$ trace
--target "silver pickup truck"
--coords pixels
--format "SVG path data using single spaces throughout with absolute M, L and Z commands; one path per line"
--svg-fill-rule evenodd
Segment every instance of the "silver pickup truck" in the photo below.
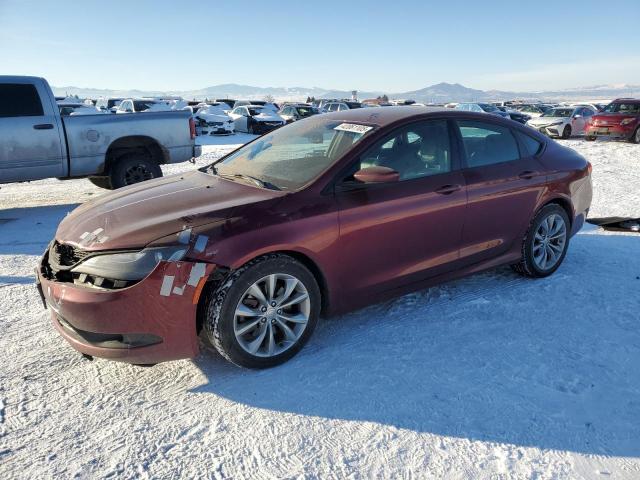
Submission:
M 117 115 L 108 114 L 61 116 L 52 91 L 45 79 L 36 77 L 14 76 L 0 76 L 0 183 L 27 181 L 53 177 L 61 179 L 87 177 L 95 184 L 104 188 L 115 188 L 162 176 L 160 165 L 186 161 L 200 155 L 200 147 L 194 144 L 195 127 L 189 111 L 174 111 Z

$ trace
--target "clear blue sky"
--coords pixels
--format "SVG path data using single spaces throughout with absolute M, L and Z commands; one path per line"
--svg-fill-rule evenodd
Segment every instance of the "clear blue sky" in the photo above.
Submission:
M 491 1 L 428 0 L 354 1 L 201 0 L 197 1 L 103 0 L 48 1 L 0 0 L 0 72 L 46 76 L 53 85 L 105 88 L 174 90 L 193 89 L 223 83 L 237 83 L 261 86 L 300 86 L 397 92 L 421 88 L 440 81 L 455 82 L 480 89 L 543 90 L 609 83 L 640 83 L 640 0 L 592 1 Z

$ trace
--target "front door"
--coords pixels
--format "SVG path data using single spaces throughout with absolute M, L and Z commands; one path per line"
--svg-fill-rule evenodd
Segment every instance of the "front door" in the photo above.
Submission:
M 41 96 L 35 85 L 27 83 L 0 83 L 0 183 L 64 176 L 64 154 L 59 133 L 58 123 L 59 114 L 53 110 L 54 106 L 41 102 Z M 45 99 L 45 92 L 41 92 Z
M 415 282 L 450 270 L 458 258 L 466 201 L 464 178 L 458 167 L 457 157 L 452 154 L 449 126 L 446 120 L 430 120 L 414 123 L 397 130 L 375 144 L 359 158 L 336 188 L 336 197 L 339 207 L 341 274 L 341 282 L 357 295 L 367 296 Z M 400 181 L 379 184 L 359 184 L 352 176 L 357 170 L 372 166 L 386 166 L 400 173 Z

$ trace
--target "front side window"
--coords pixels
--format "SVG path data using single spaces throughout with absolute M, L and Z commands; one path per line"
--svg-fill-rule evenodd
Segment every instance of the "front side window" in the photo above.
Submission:
M 416 123 L 403 128 L 378 142 L 365 153 L 359 160 L 360 166 L 356 169 L 377 166 L 388 167 L 400 173 L 400 180 L 409 180 L 421 177 L 451 172 L 451 152 L 447 122 L 443 119 Z
M 370 134 L 376 128 L 368 125 L 356 124 L 314 116 L 303 122 L 294 122 L 270 133 L 241 148 L 214 165 L 216 172 L 223 177 L 243 181 L 242 177 L 251 177 L 270 184 L 281 190 L 296 190 L 308 184 L 337 161 L 364 137 Z
M 467 164 L 470 168 L 495 164 L 518 160 L 520 157 L 518 146 L 515 137 L 509 128 L 489 123 L 470 120 L 459 120 L 457 123 L 463 142 Z
M 0 84 L 0 117 L 38 116 L 44 115 L 40 98 L 34 85 L 28 84 Z

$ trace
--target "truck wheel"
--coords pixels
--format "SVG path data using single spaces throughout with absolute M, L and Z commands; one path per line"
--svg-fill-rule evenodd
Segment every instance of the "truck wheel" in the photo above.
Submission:
M 107 189 L 112 189 L 111 184 L 110 178 L 108 177 L 88 177 L 89 181 L 100 188 Z
M 115 189 L 152 179 L 162 177 L 162 171 L 159 165 L 151 159 L 139 156 L 131 153 L 120 158 L 115 165 L 111 167 L 109 177 L 111 186 Z

